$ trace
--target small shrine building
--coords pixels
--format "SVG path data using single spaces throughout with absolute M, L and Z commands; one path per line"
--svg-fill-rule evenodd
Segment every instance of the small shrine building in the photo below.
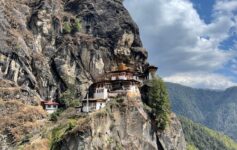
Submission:
M 59 103 L 56 102 L 52 100 L 48 100 L 50 101 L 41 101 L 41 104 L 46 111 L 50 114 L 51 114 L 57 111 L 58 109 Z

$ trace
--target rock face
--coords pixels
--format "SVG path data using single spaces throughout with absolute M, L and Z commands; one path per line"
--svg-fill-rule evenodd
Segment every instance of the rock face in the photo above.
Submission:
M 152 121 L 148 117 L 146 112 L 144 112 L 143 105 L 140 98 L 125 98 L 121 98 L 115 102 L 109 102 L 105 109 L 95 112 L 91 114 L 85 118 L 78 120 L 77 127 L 65 134 L 61 141 L 57 142 L 52 149 L 59 150 L 69 150 L 100 149 L 107 150 L 111 149 L 140 150 L 186 150 L 186 145 L 182 130 L 181 124 L 173 113 L 171 116 L 171 122 L 170 126 L 165 131 L 158 133 L 154 131 L 152 125 Z
M 55 149 L 61 149 L 63 150 L 69 148 L 70 150 L 83 149 L 143 149 L 156 150 L 157 146 L 156 141 L 157 141 L 155 132 L 152 129 L 151 124 L 145 113 L 142 109 L 133 105 L 128 105 L 128 102 L 135 104 L 137 101 L 137 99 L 131 100 L 123 99 L 119 100 L 124 102 L 114 105 L 108 104 L 106 109 L 101 111 L 90 114 L 86 119 L 86 121 L 78 125 L 78 126 L 71 134 L 69 133 L 59 144 Z
M 120 0 L 63 0 L 43 0 L 39 1 L 21 0 L 1 0 L 0 16 L 1 20 L 0 27 L 0 36 L 1 40 L 0 55 L 0 74 L 2 77 L 13 81 L 20 86 L 27 86 L 36 90 L 42 98 L 51 97 L 57 97 L 71 85 L 76 85 L 76 89 L 78 90 L 79 96 L 83 97 L 87 88 L 98 75 L 111 69 L 111 66 L 115 66 L 119 63 L 123 62 L 141 71 L 143 70 L 146 63 L 147 54 L 146 50 L 142 48 L 142 44 L 139 37 L 139 32 L 137 26 L 132 20 L 127 11 L 123 6 Z
M 57 99 L 64 92 L 72 86 L 77 92 L 79 98 L 84 98 L 87 89 L 94 80 L 100 75 L 122 62 L 139 72 L 143 72 L 148 67 L 147 58 L 147 52 L 142 46 L 138 28 L 131 18 L 127 10 L 123 7 L 122 0 L 13 0 L 0 0 L 0 80 L 1 84 L 0 91 L 0 115 L 5 117 L 0 117 L 0 149 L 10 149 L 18 144 L 23 144 L 29 142 L 29 136 L 40 135 L 41 126 L 48 124 L 45 120 L 46 115 L 39 105 L 40 99 L 54 98 Z M 125 105 L 109 108 L 110 114 L 106 113 L 98 116 L 91 116 L 85 130 L 81 131 L 81 128 L 65 137 L 65 143 L 60 145 L 60 149 L 66 149 L 67 145 L 71 149 L 79 149 L 82 147 L 88 149 L 101 148 L 109 149 L 122 147 L 126 149 L 175 149 L 180 150 L 186 147 L 182 137 L 182 130 L 176 119 L 170 128 L 171 129 L 159 134 L 153 132 L 151 122 L 143 110 L 140 98 L 138 106 Z
M 169 126 L 169 127 L 166 128 L 164 132 L 162 132 L 158 133 L 159 140 L 163 148 L 163 149 L 168 150 L 185 150 L 186 148 L 186 143 L 183 132 L 181 123 L 180 122 L 174 113 L 172 113 L 171 116 L 171 122 Z M 171 143 L 173 144 L 170 144 Z

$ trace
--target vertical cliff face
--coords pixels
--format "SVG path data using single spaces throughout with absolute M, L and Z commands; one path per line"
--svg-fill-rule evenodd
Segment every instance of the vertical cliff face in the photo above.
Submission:
M 0 31 L 1 35 L 0 60 L 1 76 L 6 79 L 11 80 L 21 86 L 27 86 L 37 91 L 42 98 L 47 96 L 56 97 L 62 92 L 66 90 L 71 85 L 75 85 L 80 96 L 84 96 L 84 91 L 98 75 L 111 69 L 111 66 L 115 66 L 119 63 L 123 62 L 128 64 L 132 67 L 142 71 L 146 63 L 147 55 L 146 51 L 142 46 L 139 36 L 139 32 L 137 26 L 132 20 L 127 11 L 123 6 L 121 0 L 95 0 L 43 0 L 39 1 L 21 0 L 3 0 L 1 2 L 0 14 L 1 18 Z
M 52 124 L 47 121 L 47 116 L 39 105 L 40 99 L 53 98 L 57 98 L 72 85 L 77 91 L 78 97 L 83 98 L 88 87 L 97 77 L 122 62 L 141 73 L 147 68 L 147 52 L 142 46 L 138 28 L 130 16 L 127 10 L 123 7 L 122 0 L 13 0 L 0 0 L 0 79 L 1 83 L 0 90 L 0 115 L 5 117 L 0 117 L 0 149 L 8 149 L 29 143 L 28 149 L 50 149 L 49 141 L 42 136 L 44 131 L 51 131 Z M 134 105 L 126 103 L 128 101 L 125 97 L 124 102 L 115 106 L 107 107 L 105 111 L 86 116 L 87 120 L 82 122 L 80 117 L 77 122 L 77 128 L 74 128 L 64 136 L 61 142 L 54 144 L 61 149 L 78 149 L 82 148 L 89 149 L 99 148 L 106 149 L 116 148 L 129 149 L 185 149 L 185 143 L 179 122 L 173 117 L 170 128 L 166 131 L 162 133 L 156 133 L 153 131 L 152 122 L 143 109 L 142 103 L 140 98 L 136 99 Z M 37 143 L 36 139 L 40 139 L 44 139 L 43 144 L 42 143 L 35 147 L 31 147 L 31 143 Z
M 164 150 L 186 150 L 186 142 L 184 136 L 182 127 L 180 122 L 174 113 L 172 113 L 170 117 L 170 125 L 162 132 L 158 132 L 158 134 L 157 134 L 159 138 L 158 138 L 161 145 Z

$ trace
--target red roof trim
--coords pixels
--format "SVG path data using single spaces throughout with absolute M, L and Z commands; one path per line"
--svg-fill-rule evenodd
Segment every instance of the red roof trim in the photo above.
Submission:
M 59 105 L 59 103 L 52 101 L 44 101 L 42 102 L 46 105 Z

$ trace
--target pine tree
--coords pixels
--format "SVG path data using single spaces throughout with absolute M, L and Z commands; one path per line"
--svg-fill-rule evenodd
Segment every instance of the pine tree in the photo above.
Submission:
M 164 130 L 168 124 L 169 123 L 170 105 L 168 94 L 164 83 L 161 78 L 155 78 L 151 80 L 151 88 L 149 91 L 149 98 L 151 101 L 150 107 L 152 108 L 152 113 L 155 118 L 157 128 L 161 130 Z

